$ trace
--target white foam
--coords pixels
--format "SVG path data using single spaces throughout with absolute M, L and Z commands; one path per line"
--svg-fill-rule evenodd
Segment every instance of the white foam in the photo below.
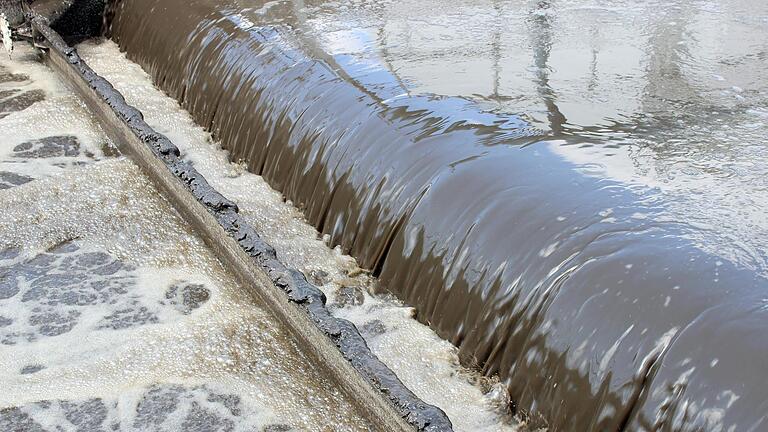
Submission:
M 1 38 L 0 40 L 3 44 L 4 48 L 10 58 L 13 51 L 13 44 L 10 26 L 8 22 L 4 13 L 0 13 L 0 34 Z
M 41 95 L 43 99 L 22 110 L 8 113 L 6 117 L 0 116 L 0 171 L 13 173 L 29 178 L 38 178 L 56 174 L 70 166 L 86 164 L 104 158 L 104 148 L 109 149 L 109 141 L 90 116 L 82 103 L 63 83 L 59 81 L 51 70 L 38 61 L 38 57 L 31 46 L 23 44 L 17 47 L 12 60 L 0 56 L 0 71 L 27 78 L 19 81 L 0 83 L 0 92 L 9 91 L 13 92 L 6 99 L 23 95 Z M 60 137 L 57 148 L 49 148 L 45 157 L 29 157 L 29 152 L 42 152 L 40 140 L 50 139 L 52 137 Z M 19 147 L 27 144 L 33 146 L 26 152 Z M 76 137 L 77 143 L 67 142 L 67 138 Z M 73 148 L 74 143 L 79 147 Z
M 99 155 L 70 157 L 82 163 L 57 163 L 13 153 L 17 144 L 54 135 L 72 135 L 84 147 L 96 152 L 106 140 L 74 96 L 31 56 L 18 56 L 7 68 L 30 77 L 21 84 L 46 89 L 46 99 L 0 120 L 1 171 L 19 162 L 35 180 L 0 191 L 0 389 L 0 430 L 90 430 L 78 422 L 108 426 L 116 423 L 121 430 L 181 430 L 215 424 L 226 430 L 259 430 L 268 426 L 285 425 L 304 430 L 368 430 L 350 401 L 316 371 L 292 339 L 238 285 L 130 160 Z M 54 117 L 44 123 L 46 112 Z

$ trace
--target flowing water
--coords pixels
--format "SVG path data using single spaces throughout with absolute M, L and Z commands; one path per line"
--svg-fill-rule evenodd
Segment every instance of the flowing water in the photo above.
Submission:
M 414 307 L 417 318 L 458 347 L 462 361 L 502 380 L 516 409 L 547 421 L 552 430 L 759 430 L 767 425 L 768 392 L 757 377 L 766 376 L 766 315 L 768 207 L 766 154 L 768 9 L 763 3 L 732 0 L 683 2 L 564 1 L 385 1 L 121 0 L 111 9 L 111 37 L 230 152 L 230 157 L 283 193 L 323 235 L 378 278 L 379 287 Z

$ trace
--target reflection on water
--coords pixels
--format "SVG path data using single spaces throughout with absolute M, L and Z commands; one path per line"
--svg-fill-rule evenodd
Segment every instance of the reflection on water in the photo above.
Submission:
M 768 275 L 768 255 L 758 242 L 768 234 L 768 150 L 765 143 L 768 133 L 768 3 L 733 0 L 685 2 L 579 1 L 374 1 L 352 2 L 292 2 L 281 7 L 294 9 L 297 29 L 320 43 L 342 70 L 389 105 L 403 104 L 418 110 L 418 100 L 438 99 L 445 111 L 434 113 L 445 118 L 471 112 L 478 124 L 520 123 L 520 116 L 551 139 L 552 150 L 582 167 L 585 173 L 651 188 L 668 199 L 670 217 L 695 225 L 690 236 L 701 246 Z

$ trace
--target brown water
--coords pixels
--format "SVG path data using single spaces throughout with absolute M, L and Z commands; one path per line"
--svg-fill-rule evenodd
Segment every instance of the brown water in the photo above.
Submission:
M 766 155 L 768 6 L 724 0 L 687 3 L 581 2 L 303 2 L 124 0 L 115 7 L 112 37 L 232 153 L 302 209 L 310 222 L 379 276 L 381 285 L 417 308 L 419 318 L 458 346 L 466 363 L 503 377 L 517 408 L 547 421 L 553 430 L 759 430 L 767 426 L 768 392 L 759 378 L 766 376 L 766 251 L 768 189 Z

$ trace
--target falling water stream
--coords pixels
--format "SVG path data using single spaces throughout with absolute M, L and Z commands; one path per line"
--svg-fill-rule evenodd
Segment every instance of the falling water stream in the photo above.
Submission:
M 766 118 L 768 9 L 761 3 L 732 0 L 687 2 L 557 1 L 388 2 L 384 0 L 347 2 L 210 0 L 122 0 L 111 9 L 110 37 L 229 152 L 230 158 L 283 194 L 329 242 L 377 277 L 377 288 L 414 307 L 416 318 L 457 346 L 463 363 L 502 380 L 514 408 L 555 430 L 759 430 L 767 425 L 768 392 L 757 377 L 766 376 L 766 251 Z

